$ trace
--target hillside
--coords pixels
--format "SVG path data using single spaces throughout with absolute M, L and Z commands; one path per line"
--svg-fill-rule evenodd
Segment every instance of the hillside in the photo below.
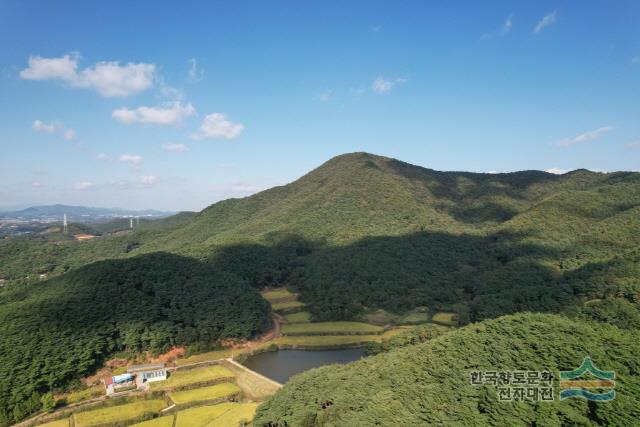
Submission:
M 111 356 L 120 352 L 120 356 L 132 356 L 148 350 L 155 354 L 167 351 L 174 345 L 197 345 L 204 348 L 221 339 L 253 337 L 270 327 L 269 306 L 257 292 L 236 276 L 185 257 L 161 253 L 127 259 L 98 262 L 52 279 L 21 287 L 0 294 L 0 322 L 2 329 L 0 336 L 0 426 L 8 421 L 17 421 L 40 407 L 39 396 L 49 390 L 61 390 L 73 380 L 91 373 Z
M 451 332 L 427 342 L 398 349 L 343 366 L 334 365 L 308 371 L 293 378 L 277 393 L 259 407 L 254 422 L 255 426 L 393 425 L 634 425 L 639 415 L 640 397 L 637 392 L 640 386 L 639 367 L 636 355 L 640 349 L 639 331 L 625 331 L 603 324 L 573 321 L 559 316 L 538 314 L 517 314 L 479 323 Z M 558 382 L 554 382 L 555 400 L 551 402 L 499 402 L 496 387 L 489 385 L 474 386 L 470 382 L 470 371 L 502 371 L 507 370 L 548 371 L 558 375 L 558 371 L 576 369 L 588 354 L 600 369 L 616 371 L 616 399 L 610 402 L 596 403 L 580 399 L 558 400 Z
M 107 236 L 85 244 L 30 245 L 19 239 L 4 239 L 0 244 L 4 265 L 0 274 L 12 278 L 38 270 L 58 274 L 100 259 L 119 258 L 163 250 L 222 266 L 257 287 L 286 284 L 296 288 L 317 319 L 347 319 L 375 307 L 397 312 L 419 306 L 456 311 L 463 322 L 525 310 L 559 311 L 581 306 L 584 301 L 622 294 L 636 302 L 640 293 L 636 282 L 638 250 L 640 246 L 640 174 L 623 172 L 605 174 L 579 170 L 561 176 L 537 171 L 491 174 L 436 171 L 365 153 L 353 153 L 335 157 L 293 183 L 271 189 L 246 198 L 221 201 L 200 212 L 163 220 L 172 226 L 152 228 L 153 222 L 130 234 Z

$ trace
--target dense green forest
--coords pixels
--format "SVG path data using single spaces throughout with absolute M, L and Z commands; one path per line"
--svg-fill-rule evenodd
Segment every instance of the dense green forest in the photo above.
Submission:
M 625 330 L 604 323 L 570 320 L 561 316 L 541 314 L 517 314 L 473 324 L 425 342 L 396 349 L 343 366 L 327 366 L 296 375 L 277 393 L 260 406 L 254 422 L 254 426 L 319 426 L 324 425 L 347 426 L 393 425 L 607 425 L 626 426 L 635 425 L 640 414 L 640 362 L 637 357 L 640 347 L 640 332 Z M 549 371 L 558 375 L 558 371 L 576 369 L 588 354 L 600 369 L 616 371 L 616 399 L 610 402 L 589 402 L 583 399 L 558 400 L 557 380 L 554 401 L 518 401 L 507 404 L 498 400 L 497 389 L 491 384 L 478 386 L 470 384 L 471 371 Z
M 0 295 L 0 322 L 3 326 L 0 342 L 0 424 L 19 420 L 40 408 L 40 394 L 58 389 L 79 376 L 89 374 L 107 358 L 118 351 L 133 355 L 146 349 L 156 353 L 165 352 L 174 345 L 209 344 L 217 340 L 232 338 L 249 338 L 264 331 L 270 326 L 269 307 L 256 290 L 234 275 L 188 258 L 164 253 L 158 253 L 129 259 L 98 262 L 53 279 L 10 290 Z
M 640 173 L 619 172 L 606 174 L 579 170 L 560 176 L 538 171 L 492 174 L 441 172 L 362 152 L 338 156 L 294 182 L 244 198 L 221 201 L 196 214 L 186 213 L 142 224 L 134 231 L 118 231 L 122 224 L 109 224 L 101 237 L 82 243 L 56 233 L 0 239 L 0 277 L 9 280 L 0 294 L 0 315 L 24 319 L 25 328 L 0 331 L 1 348 L 23 345 L 43 321 L 41 304 L 64 306 L 75 297 L 71 282 L 100 265 L 134 266 L 156 252 L 178 263 L 189 263 L 215 272 L 211 283 L 224 283 L 224 289 L 240 289 L 223 295 L 246 295 L 248 307 L 260 307 L 247 330 L 238 327 L 237 321 L 249 315 L 236 304 L 212 315 L 239 336 L 247 336 L 265 326 L 266 308 L 258 305 L 255 288 L 286 285 L 298 292 L 316 320 L 347 320 L 380 308 L 397 314 L 422 306 L 435 310 L 455 311 L 462 325 L 521 311 L 561 312 L 576 320 L 596 319 L 633 331 L 640 322 Z M 22 389 L 15 397 L 2 392 L 10 408 L 33 391 L 40 393 L 96 366 L 98 354 L 125 348 L 120 333 L 138 342 L 137 348 L 158 350 L 171 342 L 153 340 L 140 329 L 106 328 L 112 332 L 103 338 L 101 320 L 80 329 L 102 340 L 99 345 L 79 339 L 68 347 L 87 354 L 91 363 L 77 363 L 76 353 L 64 352 L 34 369 L 14 363 L 32 376 L 35 387 Z M 195 330 L 175 326 L 183 343 L 225 335 L 210 335 L 209 320 L 200 323 L 194 318 L 186 322 Z M 167 315 L 162 302 L 151 300 L 147 309 L 156 315 L 152 324 Z M 73 318 L 66 322 L 67 310 L 56 320 L 62 330 L 75 324 Z M 66 366 L 63 377 L 50 378 L 51 365 Z M 16 372 L 2 369 L 0 379 L 15 378 Z M 35 279 L 41 272 L 56 278 L 44 283 Z M 140 281 L 147 282 L 147 273 L 139 273 Z M 86 280 L 89 290 L 99 282 Z M 151 272 L 147 283 L 157 283 Z M 404 343 L 424 338 L 413 336 Z M 7 357 L 16 357 L 15 349 Z

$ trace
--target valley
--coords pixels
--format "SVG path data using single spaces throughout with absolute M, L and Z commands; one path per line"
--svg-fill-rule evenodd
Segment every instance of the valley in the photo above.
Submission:
M 366 153 L 351 153 L 332 159 L 295 182 L 244 198 L 221 201 L 198 213 L 185 213 L 144 223 L 134 230 L 105 229 L 98 240 L 78 241 L 59 231 L 1 239 L 0 321 L 6 327 L 0 336 L 0 421 L 15 422 L 58 407 L 51 415 L 74 410 L 74 404 L 98 398 L 100 407 L 74 412 L 64 418 L 72 426 L 143 422 L 179 424 L 184 410 L 192 420 L 256 416 L 256 425 L 367 424 L 366 419 L 341 408 L 352 405 L 349 381 L 332 386 L 326 368 L 305 370 L 336 361 L 351 362 L 336 370 L 347 378 L 358 377 L 362 365 L 373 372 L 369 386 L 380 393 L 369 405 L 394 408 L 385 396 L 399 385 L 382 380 L 388 359 L 420 357 L 399 366 L 408 372 L 430 364 L 435 356 L 448 361 L 439 349 L 485 366 L 509 362 L 489 355 L 485 362 L 461 352 L 470 330 L 489 331 L 486 340 L 525 333 L 518 355 L 526 366 L 538 366 L 533 354 L 559 369 L 569 369 L 581 353 L 597 354 L 607 346 L 625 354 L 636 345 L 627 339 L 640 329 L 640 252 L 640 174 L 623 172 L 606 174 L 578 170 L 561 176 L 534 171 L 499 174 L 441 172 Z M 80 379 L 94 374 L 112 359 L 147 362 L 178 349 L 183 355 L 170 362 L 170 369 L 198 374 L 201 365 L 240 362 L 286 382 L 281 389 L 255 383 L 249 373 L 232 369 L 235 379 L 223 387 L 198 380 L 199 385 L 171 391 L 151 387 L 149 393 L 104 401 L 92 390 L 79 385 Z M 576 346 L 567 359 L 554 346 L 545 357 L 526 335 L 539 328 L 562 342 L 572 342 L 569 331 L 581 327 L 585 339 L 593 344 L 587 351 Z M 570 414 L 558 422 L 613 417 L 609 410 L 596 415 L 585 405 L 574 403 Z M 429 411 L 430 423 L 475 419 L 470 407 L 454 417 Z M 393 417 L 414 424 L 425 415 L 417 410 L 392 411 Z M 480 397 L 453 379 L 449 386 L 476 403 Z M 618 372 L 635 372 L 630 357 L 612 360 Z M 516 423 L 533 419 L 525 401 L 526 412 L 509 414 Z M 634 394 L 617 402 L 626 414 L 636 398 Z M 429 383 L 443 373 L 415 373 Z M 491 399 L 483 407 L 483 414 L 493 414 L 497 407 Z M 606 345 L 600 337 L 606 333 L 619 338 Z M 424 399 L 454 399 L 454 393 Z M 367 416 L 385 418 L 371 408 Z M 31 364 L 19 363 L 26 351 Z M 407 388 L 409 395 L 429 392 Z M 56 401 L 55 396 L 69 396 L 69 401 Z M 297 386 L 306 392 L 289 394 Z M 319 408 L 308 402 L 325 401 Z

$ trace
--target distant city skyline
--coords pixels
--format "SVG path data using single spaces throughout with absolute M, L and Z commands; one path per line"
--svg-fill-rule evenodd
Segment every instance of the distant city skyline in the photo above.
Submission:
M 11 0 L 0 3 L 0 36 L 5 42 L 0 52 L 0 139 L 2 143 L 0 210 L 58 203 L 86 206 L 168 210 L 199 210 L 221 199 L 244 196 L 293 181 L 335 155 L 362 150 L 434 169 L 493 173 L 530 169 L 561 173 L 580 168 L 598 171 L 640 171 L 640 2 L 539 1 L 522 4 L 505 1 L 428 3 L 420 1 L 322 2 L 95 2 L 71 1 L 38 3 Z

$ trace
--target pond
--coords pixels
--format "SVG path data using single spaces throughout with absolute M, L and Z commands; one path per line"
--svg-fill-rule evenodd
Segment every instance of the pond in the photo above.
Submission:
M 283 384 L 292 376 L 304 371 L 329 364 L 338 363 L 342 364 L 358 360 L 366 355 L 364 348 L 353 348 L 351 349 L 309 351 L 303 350 L 281 350 L 274 352 L 267 352 L 254 355 L 249 357 L 243 364 L 247 367 L 265 376 Z

